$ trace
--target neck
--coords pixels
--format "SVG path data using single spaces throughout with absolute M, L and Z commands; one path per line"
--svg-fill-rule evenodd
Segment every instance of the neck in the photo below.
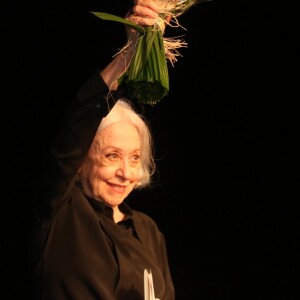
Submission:
M 124 220 L 125 217 L 124 213 L 121 212 L 118 206 L 114 207 L 113 208 L 113 218 L 116 224 L 117 223 L 121 221 Z

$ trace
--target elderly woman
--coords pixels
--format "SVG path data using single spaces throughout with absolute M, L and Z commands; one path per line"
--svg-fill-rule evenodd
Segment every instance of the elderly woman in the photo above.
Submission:
M 165 240 L 163 235 L 154 221 L 144 213 L 131 209 L 124 201 L 133 190 L 149 185 L 155 168 L 152 150 L 152 140 L 149 128 L 142 116 L 136 113 L 127 99 L 117 99 L 108 96 L 111 90 L 117 88 L 117 80 L 123 72 L 134 50 L 129 46 L 125 52 L 116 56 L 106 68 L 93 74 L 80 90 L 77 97 L 70 107 L 65 119 L 63 128 L 45 157 L 44 173 L 40 177 L 40 184 L 36 196 L 36 204 L 37 220 L 33 238 L 32 258 L 34 263 L 34 287 L 36 299 L 51 300 L 78 300 L 149 299 L 174 300 L 174 289 L 169 267 Z M 134 15 L 129 14 L 128 19 L 141 25 L 152 25 L 159 16 L 152 7 L 141 5 L 134 6 Z M 136 38 L 135 32 L 128 30 L 131 40 Z

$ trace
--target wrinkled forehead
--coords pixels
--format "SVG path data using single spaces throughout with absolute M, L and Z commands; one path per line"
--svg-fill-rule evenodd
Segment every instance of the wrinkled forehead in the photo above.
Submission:
M 127 122 L 119 122 L 110 125 L 97 133 L 94 140 L 94 144 L 96 148 L 100 149 L 106 147 L 116 147 L 116 148 L 129 150 L 130 149 L 139 149 L 141 146 L 141 138 L 139 132 L 137 128 L 134 124 Z

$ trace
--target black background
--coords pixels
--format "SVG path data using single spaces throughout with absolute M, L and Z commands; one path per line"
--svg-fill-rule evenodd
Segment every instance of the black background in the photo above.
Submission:
M 127 200 L 132 207 L 145 211 L 155 219 L 166 237 L 171 267 L 178 299 L 298 299 L 300 294 L 295 291 L 298 276 L 296 245 L 299 238 L 295 190 L 296 143 L 299 136 L 296 131 L 295 107 L 291 102 L 283 83 L 287 75 L 284 68 L 286 57 L 281 49 L 284 35 L 279 19 L 281 8 L 275 1 L 212 1 L 194 6 L 177 20 L 186 30 L 167 27 L 165 36 L 183 35 L 189 47 L 180 49 L 181 54 L 174 66 L 169 65 L 170 92 L 157 106 L 144 108 L 153 130 L 158 170 L 152 188 L 141 192 L 134 192 Z M 62 114 L 80 86 L 96 68 L 105 66 L 126 41 L 124 28 L 121 24 L 97 19 L 89 11 L 101 11 L 123 16 L 131 6 L 129 0 L 75 1 L 45 1 L 15 2 L 9 7 L 5 6 L 1 20 L 3 48 L 1 62 L 4 81 L 2 100 L 1 119 L 3 159 L 2 164 L 2 181 L 4 194 L 1 204 L 1 230 L 3 245 L 2 284 L 1 293 L 4 299 L 21 299 L 28 293 L 29 280 L 26 259 L 26 243 L 31 222 L 30 187 L 35 184 L 31 176 L 43 147 L 47 146 L 59 126 Z

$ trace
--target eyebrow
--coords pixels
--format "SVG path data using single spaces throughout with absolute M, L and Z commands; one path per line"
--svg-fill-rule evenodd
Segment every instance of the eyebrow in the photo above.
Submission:
M 100 151 L 111 150 L 116 150 L 122 152 L 123 152 L 122 148 L 115 146 L 109 146 L 102 148 L 100 146 Z M 130 150 L 130 153 L 141 152 L 141 149 L 139 148 L 135 149 L 134 148 L 131 152 Z

